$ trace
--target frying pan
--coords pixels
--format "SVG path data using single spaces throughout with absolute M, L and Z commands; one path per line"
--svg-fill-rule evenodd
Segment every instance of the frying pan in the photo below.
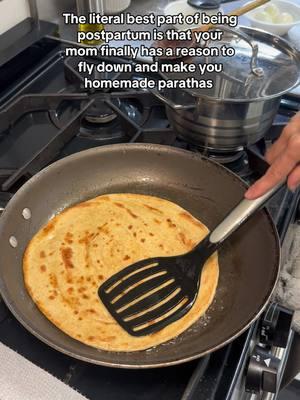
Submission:
M 58 161 L 37 174 L 22 187 L 9 203 L 0 219 L 0 238 L 1 242 L 0 265 L 0 289 L 2 297 L 13 314 L 29 331 L 48 345 L 68 355 L 92 363 L 114 367 L 135 368 L 144 368 L 168 366 L 188 361 L 205 355 L 227 344 L 243 332 L 260 314 L 269 300 L 277 280 L 279 270 L 280 250 L 277 232 L 266 209 L 259 211 L 226 243 L 220 252 L 220 279 L 215 299 L 206 316 L 177 338 L 147 351 L 121 353 L 102 351 L 85 345 L 67 336 L 44 317 L 32 301 L 25 288 L 22 271 L 22 259 L 25 248 L 35 233 L 52 217 L 67 207 L 102 194 L 111 193 L 138 193 L 158 196 L 175 202 L 190 212 L 211 228 L 242 198 L 246 185 L 236 176 L 221 166 L 197 154 L 172 147 L 147 144 L 117 144 L 84 151 Z

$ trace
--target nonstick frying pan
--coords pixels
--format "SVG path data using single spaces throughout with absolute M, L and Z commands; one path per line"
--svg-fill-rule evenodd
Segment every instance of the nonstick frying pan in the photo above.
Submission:
M 260 314 L 269 300 L 275 286 L 279 271 L 280 249 L 276 230 L 267 211 L 262 209 L 237 231 L 220 252 L 220 279 L 215 299 L 207 314 L 188 330 L 174 340 L 147 351 L 121 353 L 101 351 L 83 344 L 66 335 L 45 318 L 35 305 L 25 289 L 22 270 L 22 259 L 25 248 L 35 233 L 52 217 L 67 207 L 105 193 L 139 193 L 158 196 L 175 202 L 190 212 L 209 227 L 213 227 L 242 197 L 246 187 L 239 178 L 221 166 L 197 154 L 172 147 L 147 144 L 119 144 L 92 149 L 76 154 L 58 161 L 37 174 L 21 188 L 9 203 L 0 219 L 0 288 L 2 297 L 16 318 L 32 333 L 48 345 L 66 354 L 88 362 L 114 367 L 135 368 L 161 367 L 185 362 L 207 354 L 227 344 L 243 332 Z

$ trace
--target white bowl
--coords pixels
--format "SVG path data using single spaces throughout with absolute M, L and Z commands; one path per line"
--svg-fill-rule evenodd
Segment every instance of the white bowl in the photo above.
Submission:
M 300 24 L 296 26 L 295 26 L 289 30 L 288 34 L 288 38 L 290 42 L 298 49 L 296 50 L 300 51 Z
M 166 16 L 169 15 L 171 16 L 176 15 L 182 13 L 185 17 L 189 15 L 194 15 L 198 13 L 204 12 L 208 15 L 214 15 L 221 11 L 222 13 L 223 11 L 221 8 L 210 10 L 201 9 L 195 8 L 191 6 L 187 3 L 187 0 L 177 0 L 179 1 L 174 1 L 168 4 L 164 9 L 164 13 Z M 178 24 L 173 26 L 178 30 L 186 30 L 196 28 L 201 25 L 180 25 Z
M 266 31 L 273 34 L 281 36 L 286 34 L 290 29 L 300 23 L 300 6 L 299 6 L 292 2 L 284 0 L 272 0 L 271 2 L 252 11 L 248 13 L 243 16 L 249 20 L 252 26 Z M 282 23 L 275 23 L 262 21 L 255 18 L 255 16 L 259 11 L 263 11 L 269 4 L 273 4 L 278 7 L 280 12 L 287 12 L 293 16 L 294 20 L 293 22 L 284 24 Z
M 107 1 L 104 1 L 104 12 L 108 15 L 112 15 L 117 14 L 126 10 L 130 5 L 131 4 L 131 0 L 111 0 Z

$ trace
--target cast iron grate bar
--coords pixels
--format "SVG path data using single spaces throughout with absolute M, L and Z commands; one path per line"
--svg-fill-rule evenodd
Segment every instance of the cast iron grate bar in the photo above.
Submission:
M 133 59 L 124 57 L 104 56 L 99 56 L 97 57 L 86 57 L 85 60 L 87 63 L 94 64 L 98 64 L 101 62 L 112 64 L 127 64 L 136 65 L 137 63 L 142 64 L 152 64 L 152 60 L 140 59 L 137 61 Z M 129 73 L 125 72 L 117 72 L 111 79 L 119 79 L 120 77 L 124 78 L 124 77 L 128 78 L 134 75 L 151 77 L 156 78 L 160 78 L 160 73 L 141 73 L 133 71 Z M 65 62 L 64 62 L 66 66 L 71 67 L 71 69 L 75 70 L 74 67 L 69 63 L 74 62 L 77 66 L 77 61 L 81 60 L 81 57 L 77 56 L 78 57 L 65 57 Z
M 61 102 L 66 101 L 85 100 L 90 102 L 64 127 L 58 126 L 59 131 L 55 137 L 45 146 L 40 150 L 23 166 L 17 170 L 11 170 L 9 178 L 6 170 L 3 176 L 6 180 L 2 185 L 2 190 L 8 190 L 22 177 L 26 178 L 30 177 L 56 158 L 59 153 L 68 142 L 79 132 L 81 117 L 94 101 L 100 100 L 111 109 L 119 116 L 121 125 L 128 136 L 128 141 L 133 142 L 141 142 L 165 144 L 173 144 L 176 137 L 171 128 L 144 128 L 145 120 L 138 124 L 136 123 L 114 103 L 114 99 L 120 100 L 133 99 L 139 101 L 145 110 L 150 111 L 154 107 L 161 107 L 161 103 L 151 92 L 144 90 L 133 90 L 109 93 L 109 91 L 86 91 L 83 87 L 83 78 L 69 62 L 69 59 L 64 59 L 64 68 L 66 79 L 77 87 L 77 93 L 47 94 L 31 94 L 22 96 L 9 104 L 6 108 L 0 109 L 0 122 L 1 130 L 0 137 L 9 133 L 10 128 L 25 114 L 37 111 L 48 111 L 50 114 L 55 112 Z M 133 74 L 117 74 L 115 78 L 129 79 L 133 79 Z M 101 58 L 105 61 L 112 61 Z M 77 129 L 73 129 L 74 125 Z
M 55 110 L 62 101 L 67 100 L 73 101 L 76 100 L 88 100 L 88 95 L 84 93 L 80 94 L 37 94 L 25 95 L 20 97 L 4 109 L 0 110 L 0 123 L 2 135 L 9 130 L 10 127 L 14 125 L 21 117 L 27 113 L 38 111 L 42 111 Z
M 173 128 L 163 128 L 159 129 L 155 128 L 150 128 L 148 129 L 143 129 L 139 131 L 131 138 L 130 143 L 138 143 L 136 142 L 144 143 L 148 143 L 166 145 L 173 145 L 176 139 L 176 135 L 172 129 Z
M 81 89 L 81 85 L 83 87 L 84 82 L 84 78 L 80 75 L 81 74 L 72 67 L 68 62 L 68 59 L 67 59 L 65 60 L 64 61 L 64 70 L 65 76 L 68 81 L 73 84 L 79 84 Z
M 91 94 L 85 93 L 57 94 L 29 95 L 22 96 L 0 112 L 0 125 L 3 129 L 3 132 L 7 132 L 11 126 L 26 113 L 45 110 L 50 112 L 54 112 L 60 103 L 65 100 L 73 101 L 76 100 L 89 100 L 89 102 L 64 128 L 63 126 L 51 142 L 33 156 L 29 162 L 17 170 L 10 171 L 11 175 L 2 185 L 2 190 L 8 190 L 22 177 L 28 178 L 53 161 L 66 144 L 79 132 L 81 117 L 88 108 L 92 105 L 95 100 L 100 98 L 110 108 L 119 115 L 121 121 L 121 125 L 128 135 L 130 142 L 142 142 L 163 144 L 170 145 L 174 143 L 176 136 L 171 128 L 160 129 L 152 128 L 146 129 L 136 123 L 116 105 L 111 101 L 114 99 L 138 98 L 146 109 L 151 109 L 152 106 L 160 105 L 152 94 L 148 92 L 142 92 L 132 91 L 130 92 L 98 93 Z M 73 124 L 78 127 L 73 129 Z M 5 171 L 5 177 L 9 174 Z
M 131 119 L 118 107 L 109 100 L 104 100 L 105 104 L 110 108 L 119 116 L 121 120 L 121 124 L 126 132 L 129 136 L 133 136 L 135 135 L 143 129 Z
M 63 56 L 62 52 L 58 52 L 53 55 L 48 59 L 29 72 L 25 79 L 18 82 L 11 88 L 7 91 L 3 97 L 1 97 L 1 107 L 8 103 L 13 101 L 18 98 L 19 98 L 23 90 L 26 86 L 31 84 L 40 79 L 55 66 L 60 63 Z
M 252 146 L 246 149 L 249 165 L 251 170 L 260 176 L 263 176 L 266 172 L 269 167 L 269 165 L 266 161 L 260 154 L 256 147 Z
M 150 108 L 155 107 L 162 107 L 162 102 L 156 97 L 151 93 L 147 91 L 126 91 L 122 92 L 114 92 L 111 94 L 113 98 L 125 99 L 129 99 L 131 98 L 137 100 L 138 100 L 142 103 L 144 107 Z
M 202 380 L 209 363 L 211 356 L 209 355 L 204 357 L 200 359 L 198 364 L 193 374 L 190 379 L 181 399 L 182 400 L 191 400 L 196 399 L 194 396 Z
M 123 112 L 115 105 L 109 100 L 104 100 L 105 104 L 118 114 L 121 119 L 121 123 L 126 132 L 131 138 L 129 141 L 131 143 L 141 142 L 145 143 L 162 144 L 169 145 L 173 144 L 176 138 L 176 134 L 174 132 L 171 128 L 143 128 L 137 124 L 132 120 Z M 114 93 L 114 97 L 118 98 L 119 93 Z
M 104 88 L 88 90 L 83 87 L 84 82 L 84 78 L 83 77 L 70 63 L 70 58 L 66 58 L 64 62 L 64 70 L 65 76 L 68 81 L 73 84 L 78 84 L 80 89 L 90 93 L 95 93 L 101 91 L 101 93 L 108 93 L 110 89 L 104 89 Z M 131 79 L 133 75 L 133 73 L 118 73 L 111 77 L 110 78 L 111 80 L 124 79 Z M 99 59 L 96 61 L 103 61 L 111 63 L 115 62 L 112 60 Z M 119 60 L 118 62 L 116 61 L 115 63 L 126 62 L 123 60 Z M 91 60 L 91 63 L 95 64 L 95 62 Z M 99 73 L 99 76 L 101 76 L 101 73 Z
M 130 99 L 139 100 L 142 105 L 147 108 L 151 108 L 157 106 L 163 107 L 161 101 L 154 96 L 154 95 L 147 91 L 133 91 L 129 90 L 131 91 L 115 92 L 110 93 L 106 92 L 93 92 L 86 95 L 91 98 L 106 101 L 104 100 L 121 99 Z M 79 98 L 80 97 L 81 93 L 78 93 Z
M 0 167 L 0 178 L 7 178 L 12 175 L 12 174 L 16 172 L 16 169 L 1 169 Z
M 187 399 L 192 400 L 209 400 L 207 399 L 216 400 L 222 400 L 225 398 L 219 396 L 219 392 L 222 385 L 220 384 L 225 371 L 228 367 L 228 359 L 230 355 L 232 348 L 232 343 L 227 346 L 212 354 L 209 358 L 205 369 L 200 371 L 202 374 L 201 384 L 195 386 L 193 392 L 192 391 Z M 222 395 L 224 397 L 224 391 Z
M 73 84 L 78 84 L 80 89 L 84 91 L 89 92 L 90 94 L 99 92 L 104 93 L 110 93 L 110 89 L 106 89 L 102 88 L 88 90 L 83 87 L 84 81 L 84 77 L 78 72 L 74 66 L 70 62 L 75 59 L 69 57 L 64 60 L 64 70 L 65 76 L 68 81 Z M 150 73 L 146 74 L 133 72 L 119 72 L 112 76 L 109 76 L 110 80 L 133 80 L 137 78 L 147 77 L 151 77 L 157 80 L 160 76 L 160 74 Z M 125 92 L 125 97 L 128 97 L 126 93 L 131 94 L 131 97 L 138 98 L 144 98 L 144 96 L 146 100 L 152 97 L 151 106 L 156 105 L 162 106 L 161 101 L 153 95 L 146 89 L 137 90 L 131 89 L 133 90 L 124 91 L 119 93 L 121 98 Z M 123 58 L 113 57 L 99 57 L 95 59 L 91 58 L 86 59 L 86 61 L 94 64 L 100 61 L 105 62 L 111 64 L 113 63 L 118 64 L 122 63 L 135 65 L 137 63 L 133 60 Z M 139 63 L 149 64 L 151 62 L 144 60 L 140 60 Z M 105 76 L 105 80 L 109 78 L 104 72 L 102 75 Z M 101 72 L 97 75 L 101 77 Z
M 72 138 L 78 134 L 82 117 L 88 108 L 93 104 L 94 100 L 90 100 L 78 113 L 73 119 L 71 119 L 67 125 L 57 133 L 55 137 L 45 146 L 30 159 L 24 166 L 19 169 L 2 184 L 2 190 L 6 191 L 10 189 L 21 177 L 30 175 L 32 176 L 46 166 L 58 156 L 60 152 L 64 147 Z

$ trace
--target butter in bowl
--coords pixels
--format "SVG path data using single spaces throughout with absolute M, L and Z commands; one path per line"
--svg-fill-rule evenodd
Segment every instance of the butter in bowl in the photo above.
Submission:
M 298 24 L 300 24 L 300 6 L 295 2 L 283 0 L 272 0 L 272 1 L 244 15 L 249 21 L 252 27 L 258 28 L 266 31 L 273 34 L 281 36 L 287 34 L 289 30 Z

